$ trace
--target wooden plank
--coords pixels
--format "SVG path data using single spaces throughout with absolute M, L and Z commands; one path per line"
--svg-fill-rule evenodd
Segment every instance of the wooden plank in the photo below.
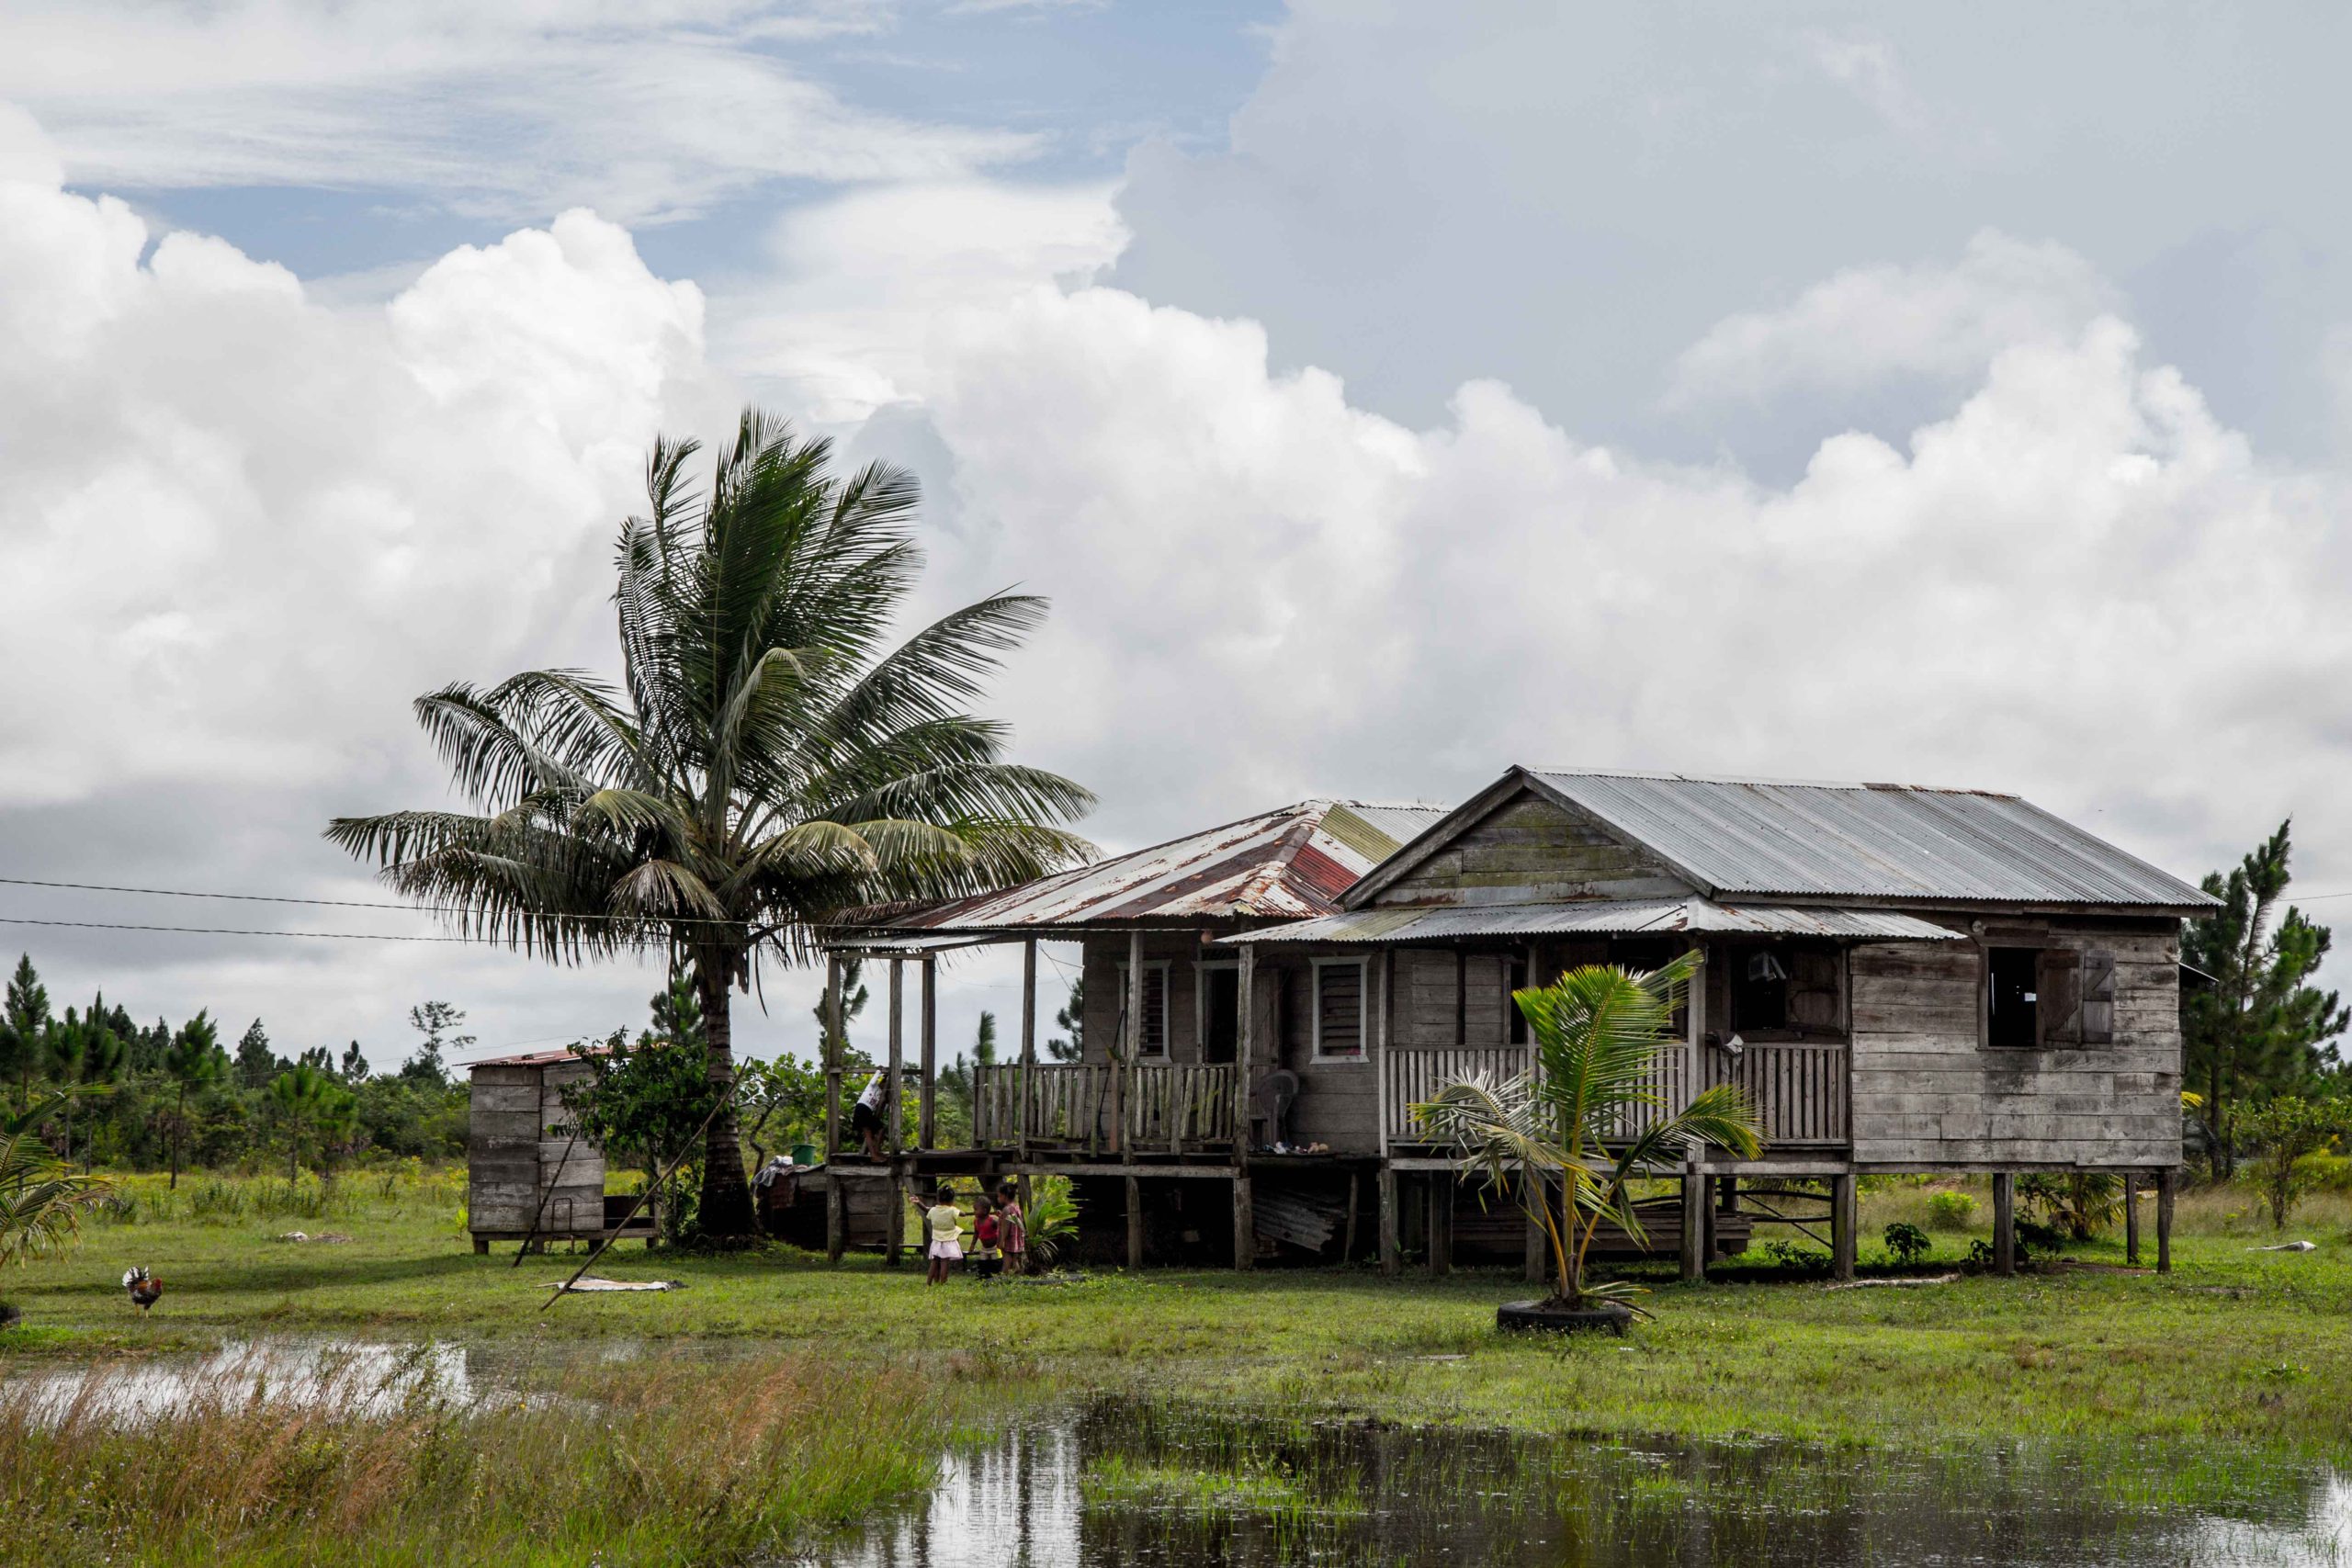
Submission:
M 1253 1269 L 1257 1247 L 1257 1232 L 1251 1179 L 1244 1171 L 1237 1170 L 1233 1183 L 1233 1205 L 1234 1269 L 1246 1272 Z
M 903 1071 L 903 960 L 895 956 L 888 961 L 888 999 L 887 1085 L 883 1104 L 888 1150 L 895 1163 L 902 1152 L 902 1127 L 901 1100 Z
M 1695 1161 L 1686 1167 L 1680 1184 L 1680 1221 L 1678 1243 L 1680 1278 L 1687 1282 L 1704 1279 L 1706 1259 L 1704 1253 L 1706 1181 Z
M 2156 1174 L 2157 1213 L 2157 1272 L 2167 1275 L 2171 1270 L 2171 1235 L 2173 1226 L 2177 1174 L 2173 1168 L 2165 1168 Z

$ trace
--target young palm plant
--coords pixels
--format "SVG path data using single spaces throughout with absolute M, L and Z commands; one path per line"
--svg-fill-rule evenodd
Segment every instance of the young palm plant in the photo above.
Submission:
M 762 958 L 804 963 L 816 953 L 816 927 L 846 907 L 967 895 L 1032 878 L 1084 858 L 1090 847 L 1065 829 L 1092 801 L 1069 780 L 1004 761 L 1005 729 L 966 710 L 1002 656 L 1043 618 L 1042 600 L 1004 593 L 960 608 L 888 648 L 921 567 L 910 527 L 919 495 L 911 475 L 879 464 L 836 477 L 828 442 L 796 440 L 780 423 L 752 410 L 702 492 L 685 474 L 695 443 L 657 441 L 648 466 L 649 514 L 624 523 L 618 542 L 619 688 L 576 670 L 524 672 L 485 691 L 457 683 L 418 700 L 416 713 L 480 814 L 417 810 L 334 821 L 328 837 L 381 868 L 391 886 L 446 913 L 460 931 L 560 961 L 664 948 L 691 971 L 702 1009 L 713 1101 L 698 1214 L 706 1235 L 741 1237 L 754 1228 L 733 1112 L 729 987 L 750 987 Z
M 1673 1112 L 1653 1087 L 1658 1052 L 1679 1043 L 1669 1031 L 1673 1013 L 1697 965 L 1688 953 L 1657 971 L 1638 975 L 1614 966 L 1589 965 L 1569 970 L 1551 986 L 1517 991 L 1512 998 L 1528 1021 L 1534 1059 L 1531 1070 L 1496 1084 L 1484 1074 L 1443 1085 L 1430 1100 L 1412 1106 L 1413 1115 L 1435 1138 L 1452 1144 L 1492 1189 L 1510 1191 L 1547 1236 L 1555 1303 L 1573 1308 L 1612 1303 L 1646 1316 L 1628 1298 L 1640 1291 L 1627 1282 L 1586 1283 L 1586 1257 L 1599 1226 L 1611 1223 L 1638 1244 L 1645 1238 L 1629 1186 L 1642 1171 L 1679 1163 L 1692 1147 L 1706 1144 L 1753 1158 L 1763 1145 L 1755 1118 L 1739 1089 L 1729 1085 L 1707 1089 Z M 1571 1201 L 1556 1207 L 1550 1197 L 1555 1180 Z
M 100 1179 L 75 1173 L 37 1134 L 45 1120 L 62 1109 L 62 1095 L 30 1103 L 21 1111 L 0 1115 L 0 1267 L 67 1243 L 75 1234 L 82 1213 L 106 1193 L 106 1183 Z

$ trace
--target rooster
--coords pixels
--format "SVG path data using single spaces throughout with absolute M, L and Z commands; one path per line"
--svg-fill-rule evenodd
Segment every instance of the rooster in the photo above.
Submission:
M 153 1306 L 162 1294 L 163 1285 L 144 1267 L 132 1267 L 123 1275 L 122 1283 L 133 1303 L 144 1312 Z

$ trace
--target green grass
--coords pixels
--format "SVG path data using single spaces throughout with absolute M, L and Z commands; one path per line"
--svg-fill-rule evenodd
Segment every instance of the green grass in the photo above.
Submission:
M 0 1361 L 200 1346 L 258 1332 L 546 1343 L 618 1337 L 657 1345 L 737 1342 L 878 1364 L 976 1372 L 1047 1392 L 1135 1386 L 1172 1393 L 1527 1429 L 1691 1436 L 1767 1435 L 1835 1443 L 1908 1444 L 2025 1437 L 2087 1442 L 2199 1440 L 2341 1461 L 2352 1455 L 2339 1405 L 2352 1381 L 2352 1253 L 2341 1196 L 2315 1201 L 2290 1232 L 2320 1242 L 2310 1255 L 2253 1252 L 2270 1236 L 2229 1193 L 2185 1201 L 2174 1275 L 2083 1273 L 1841 1292 L 1810 1284 L 1657 1284 L 1646 1303 L 1658 1315 L 1627 1342 L 1498 1337 L 1491 1308 L 1527 1288 L 1502 1271 L 1385 1280 L 1370 1270 L 1103 1274 L 1076 1284 L 956 1281 L 937 1289 L 864 1258 L 832 1268 L 798 1252 L 707 1258 L 624 1247 L 606 1255 L 600 1274 L 684 1280 L 678 1293 L 570 1297 L 539 1310 L 576 1258 L 472 1255 L 446 1183 L 428 1177 L 383 1190 L 352 1179 L 322 1223 L 354 1238 L 345 1245 L 276 1240 L 295 1223 L 254 1214 L 198 1217 L 147 1201 L 147 1179 L 131 1180 L 137 1223 L 92 1224 L 77 1250 L 12 1272 L 0 1286 L 27 1314 L 27 1328 L 0 1336 Z M 163 1303 L 142 1321 L 116 1285 L 130 1264 L 150 1267 L 166 1284 Z M 1919 1189 L 1896 1189 L 1867 1201 L 1864 1236 L 1925 1205 Z M 2120 1262 L 2119 1239 L 2083 1248 L 2084 1259 Z M 1956 1259 L 1969 1237 L 1938 1233 L 1939 1256 Z
M 111 1419 L 103 1396 L 107 1378 L 62 1415 L 0 1394 L 0 1556 L 23 1562 L 374 1564 L 735 1563 L 804 1548 L 934 1484 L 942 1446 L 952 1438 L 953 1390 L 910 1376 L 829 1367 L 816 1358 L 786 1356 L 728 1366 L 640 1360 L 627 1367 L 575 1365 L 531 1383 L 529 1396 L 475 1405 L 443 1392 L 412 1387 L 373 1409 L 367 1403 L 389 1386 L 384 1373 L 345 1374 L 316 1403 L 254 1401 L 249 1380 L 226 1372 L 199 1386 L 190 1405 L 166 1419 Z

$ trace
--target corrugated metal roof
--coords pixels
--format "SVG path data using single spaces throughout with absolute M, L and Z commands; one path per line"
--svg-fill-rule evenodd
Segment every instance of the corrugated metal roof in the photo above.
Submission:
M 864 932 L 1010 932 L 1241 919 L 1297 920 L 1331 913 L 1341 893 L 1408 839 L 1446 815 L 1440 806 L 1309 800 L 995 893 L 861 919 L 852 916 L 842 922 Z M 842 945 L 858 946 L 864 939 L 844 939 Z
M 468 1070 L 479 1067 L 547 1066 L 577 1061 L 579 1057 L 569 1047 L 480 1059 L 458 1065 Z M 587 1048 L 586 1055 L 598 1055 L 608 1054 L 609 1047 L 599 1043 Z
M 1222 939 L 1230 943 L 1299 943 L 1410 944 L 1477 938 L 1515 938 L 1571 934 L 1658 935 L 1682 933 L 1778 935 L 1874 940 L 1955 941 L 1960 933 L 1911 916 L 1885 911 L 1759 905 L 1723 905 L 1702 898 L 1455 907 L 1377 907 L 1254 931 Z
M 1911 900 L 2180 908 L 2212 907 L 2203 891 L 2014 795 L 1894 784 L 1797 783 L 1679 775 L 1529 770 L 1529 777 L 1672 863 L 1718 897 L 1850 897 Z

